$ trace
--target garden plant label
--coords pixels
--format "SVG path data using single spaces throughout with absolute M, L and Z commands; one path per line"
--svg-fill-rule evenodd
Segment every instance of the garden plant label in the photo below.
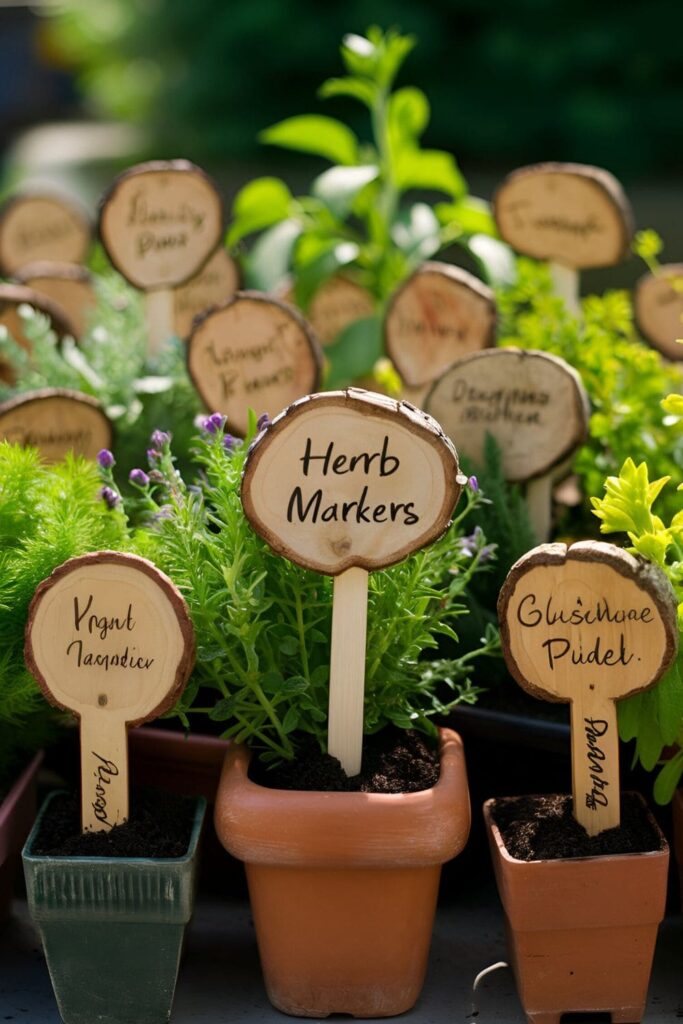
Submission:
M 44 261 L 30 264 L 22 268 L 15 276 L 16 281 L 53 301 L 66 313 L 75 332 L 75 340 L 80 340 L 84 335 L 91 317 L 97 305 L 97 301 L 91 273 L 86 268 L 78 265 Z
M 341 273 L 327 279 L 317 290 L 310 301 L 306 314 L 316 337 L 323 347 L 333 344 L 345 328 L 359 320 L 373 316 L 376 303 L 371 293 L 361 285 Z M 284 302 L 295 306 L 296 302 L 293 288 L 289 287 L 280 296 Z
M 174 704 L 188 679 L 194 660 L 194 635 L 184 600 L 169 579 L 147 560 L 132 555 L 103 551 L 71 559 L 57 568 L 37 589 L 29 609 L 25 647 L 26 663 L 51 704 L 73 712 L 80 721 L 82 811 L 82 830 L 105 831 L 127 820 L 129 811 L 127 729 L 157 716 Z
M 665 575 L 650 563 L 638 559 L 611 544 L 588 541 L 567 547 L 562 544 L 543 545 L 526 554 L 512 567 L 500 594 L 498 606 L 503 652 L 512 675 L 524 690 L 547 701 L 570 701 L 571 711 L 573 813 L 591 836 L 620 824 L 618 731 L 615 701 L 653 686 L 669 667 L 677 651 L 676 599 Z
M 174 329 L 177 336 L 184 340 L 190 335 L 194 318 L 214 306 L 223 302 L 233 295 L 240 285 L 240 275 L 238 267 L 222 244 L 221 244 L 199 273 L 183 285 L 178 286 L 174 291 Z
M 93 398 L 82 393 L 65 389 L 43 389 L 38 391 L 27 392 L 0 405 L 0 439 L 15 444 L 37 448 L 45 462 L 54 463 L 63 459 L 69 452 L 94 460 L 100 450 L 112 448 L 112 426 L 100 404 Z
M 53 300 L 33 289 L 20 284 L 0 284 L 0 327 L 4 327 L 15 342 L 27 350 L 31 350 L 31 341 L 25 333 L 23 321 L 19 311 L 22 306 L 30 306 L 50 319 L 52 329 L 60 339 L 67 335 L 75 338 L 77 334 L 76 328 L 70 321 L 65 311 Z M 12 383 L 14 379 L 13 371 L 10 365 L 0 359 L 0 379 Z
M 258 414 L 274 415 L 296 400 L 316 390 L 320 383 L 322 355 L 306 321 L 294 308 L 258 292 L 238 292 L 232 299 L 209 311 L 196 321 L 187 346 L 188 371 L 207 409 L 223 413 L 227 418 L 227 426 L 235 435 L 244 436 L 248 428 L 248 412 L 250 408 Z
M 683 345 L 677 340 L 683 338 L 683 264 L 669 264 L 660 266 L 657 274 L 647 274 L 638 281 L 634 295 L 634 312 L 638 328 L 645 338 L 667 358 L 674 361 L 683 361 Z
M 473 352 L 493 346 L 495 340 L 496 308 L 492 291 L 474 276 L 451 265 L 435 262 L 426 262 L 395 293 L 390 301 L 385 320 L 385 341 L 386 351 L 404 382 L 411 387 L 422 387 L 432 382 L 453 362 Z
M 69 199 L 52 194 L 28 193 L 12 197 L 0 209 L 0 275 L 10 277 L 27 264 L 44 260 L 77 264 L 85 261 L 91 242 L 91 226 L 84 212 Z
M 454 447 L 431 417 L 407 404 L 356 389 L 308 396 L 287 409 L 257 437 L 246 460 L 241 498 L 250 523 L 277 553 L 306 568 L 335 576 L 333 609 L 328 751 L 339 759 L 348 776 L 360 772 L 362 745 L 368 572 L 394 564 L 414 551 L 435 541 L 448 527 L 463 484 Z

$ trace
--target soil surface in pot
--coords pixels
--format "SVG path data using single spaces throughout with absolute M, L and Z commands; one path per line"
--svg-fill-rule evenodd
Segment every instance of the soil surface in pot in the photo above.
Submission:
M 439 777 L 439 760 L 437 751 L 430 746 L 426 738 L 415 732 L 395 729 L 386 729 L 375 735 L 365 737 L 361 774 L 348 778 L 337 759 L 321 752 L 315 740 L 305 740 L 299 748 L 299 756 L 295 762 L 280 764 L 270 768 L 255 758 L 251 762 L 249 774 L 252 781 L 268 788 L 292 790 L 380 793 L 404 793 L 425 790 L 435 785 Z
M 572 798 L 567 795 L 539 795 L 514 797 L 496 801 L 492 808 L 492 818 L 500 830 L 507 852 L 516 859 L 526 861 L 641 853 L 660 850 L 663 846 L 640 800 L 634 794 L 624 793 L 621 798 L 621 825 L 591 837 L 572 815 Z
M 33 845 L 32 854 L 44 856 L 57 856 L 171 858 L 182 856 L 187 852 L 196 810 L 196 800 L 160 791 L 140 789 L 131 794 L 130 820 L 105 832 L 80 832 L 80 796 L 68 794 L 59 795 L 51 802 L 43 817 L 40 830 Z

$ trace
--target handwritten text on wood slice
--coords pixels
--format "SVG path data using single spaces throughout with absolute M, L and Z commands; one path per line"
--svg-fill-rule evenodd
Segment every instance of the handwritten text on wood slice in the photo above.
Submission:
M 433 262 L 423 264 L 398 290 L 391 299 L 385 319 L 385 337 L 386 351 L 406 384 L 415 387 L 432 382 L 454 361 L 473 352 L 492 346 L 495 338 L 496 310 L 493 294 L 489 288 L 468 272 L 446 264 Z
M 303 317 L 291 307 L 257 292 L 238 292 L 234 297 L 196 322 L 188 343 L 187 357 L 189 373 L 207 409 L 223 413 L 232 432 L 243 437 L 248 427 L 248 409 L 273 416 L 297 399 L 314 391 L 319 386 L 322 360 L 321 353 Z
M 67 335 L 76 337 L 76 330 L 65 312 L 57 303 L 38 292 L 23 285 L 9 284 L 0 284 L 0 327 L 4 327 L 15 342 L 27 350 L 31 350 L 31 341 L 25 332 L 24 322 L 19 313 L 20 306 L 28 306 L 49 317 L 52 329 L 60 339 Z M 0 379 L 10 382 L 14 381 L 14 373 L 10 365 L 0 357 Z
M 678 361 L 683 360 L 683 344 L 678 343 L 678 339 L 683 338 L 683 264 L 671 264 L 662 266 L 656 275 L 648 274 L 641 278 L 637 284 L 634 295 L 634 308 L 637 325 L 641 333 L 660 351 L 670 360 Z
M 113 552 L 99 552 L 67 561 L 39 586 L 29 609 L 25 648 L 26 662 L 50 702 L 73 712 L 80 718 L 84 829 L 106 830 L 126 819 L 128 813 L 126 725 L 137 725 L 159 715 L 175 702 L 186 682 L 194 661 L 194 637 L 184 600 L 169 579 L 144 558 Z
M 211 307 L 227 300 L 238 290 L 240 283 L 239 268 L 222 244 L 199 273 L 185 284 L 174 290 L 174 320 L 175 332 L 179 338 L 186 339 L 191 332 L 194 318 Z
M 460 493 L 456 451 L 432 418 L 412 407 L 372 393 L 351 389 L 347 391 L 314 395 L 297 402 L 278 417 L 254 442 L 245 466 L 241 495 L 246 515 L 258 533 L 279 553 L 304 567 L 335 576 L 354 566 L 371 570 L 391 565 L 438 538 L 447 528 Z
M 457 438 L 460 455 L 466 455 L 478 466 L 483 466 L 486 435 L 491 434 L 500 446 L 504 476 L 511 481 L 521 481 L 542 475 L 559 463 L 585 439 L 589 414 L 588 399 L 576 372 L 563 360 L 538 352 L 509 349 L 493 349 L 466 357 L 451 366 L 433 386 L 423 406 L 436 419 L 451 438 Z
M 628 254 L 633 227 L 633 219 L 629 203 L 618 181 L 607 171 L 586 165 L 566 163 L 544 163 L 519 169 L 508 176 L 499 187 L 494 199 L 494 214 L 501 237 L 516 250 L 537 259 L 549 260 L 576 269 L 607 266 L 621 262 Z
M 561 544 L 542 545 L 527 554 L 513 566 L 501 591 L 498 606 L 504 657 L 513 676 L 525 690 L 548 701 L 571 701 L 574 814 L 592 835 L 619 822 L 618 740 L 615 701 L 654 685 L 672 662 L 677 645 L 676 604 L 673 592 L 664 574 L 651 564 L 637 559 L 611 544 L 583 541 L 568 548 Z
M 93 460 L 101 449 L 112 447 L 112 426 L 97 400 L 83 394 L 62 389 L 45 389 L 26 393 L 0 405 L 0 439 L 25 447 L 37 447 L 45 461 L 52 463 L 59 461 L 70 451 Z
M 129 282 L 141 290 L 176 287 L 196 275 L 220 242 L 223 228 L 223 206 L 215 185 L 203 171 L 186 160 L 152 162 L 132 168 L 116 179 L 102 202 L 99 227 L 101 239 L 112 263 Z
M 79 340 L 84 335 L 97 304 L 97 299 L 91 275 L 87 268 L 72 264 L 55 263 L 44 261 L 27 265 L 15 275 L 17 281 L 55 302 L 66 312 Z
M 84 212 L 68 199 L 48 194 L 33 193 L 12 197 L 0 210 L 0 274 L 12 276 L 26 264 L 41 260 L 69 263 L 80 263 L 86 258 L 91 242 L 91 227 Z
M 370 292 L 358 283 L 343 275 L 335 275 L 324 282 L 311 299 L 306 315 L 316 336 L 323 347 L 334 343 L 344 329 L 359 320 L 372 316 L 375 311 L 375 301 Z M 280 296 L 284 302 L 295 305 L 294 291 L 290 286 Z

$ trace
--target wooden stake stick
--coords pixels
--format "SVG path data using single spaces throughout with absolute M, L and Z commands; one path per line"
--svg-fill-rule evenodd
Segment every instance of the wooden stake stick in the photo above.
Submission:
M 127 736 L 125 721 L 121 718 L 111 721 L 94 709 L 92 714 L 81 715 L 80 726 L 81 766 L 81 819 L 83 831 L 101 831 L 121 824 L 129 818 L 129 794 Z
M 574 816 L 591 837 L 606 829 L 617 827 L 620 822 L 619 745 L 616 705 L 614 701 L 602 699 L 596 686 L 591 690 L 582 688 L 571 702 L 572 790 Z
M 328 730 L 328 752 L 339 760 L 348 777 L 356 775 L 361 771 L 363 729 L 368 587 L 368 571 L 360 568 L 352 568 L 334 578 Z
M 550 261 L 549 266 L 553 283 L 553 291 L 555 295 L 563 300 L 568 313 L 577 319 L 582 319 L 582 309 L 579 294 L 579 271 L 555 261 Z
M 538 543 L 546 542 L 550 537 L 552 525 L 552 474 L 546 474 L 528 481 L 526 487 L 526 499 L 530 522 Z
M 145 293 L 145 308 L 148 333 L 148 355 L 157 356 L 167 341 L 175 335 L 174 315 L 175 317 L 174 294 L 173 289 L 159 289 Z

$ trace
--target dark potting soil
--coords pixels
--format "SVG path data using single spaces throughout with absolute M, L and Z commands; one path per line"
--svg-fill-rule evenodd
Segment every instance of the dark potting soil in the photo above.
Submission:
M 492 809 L 492 817 L 500 831 L 507 851 L 514 858 L 525 861 L 640 853 L 660 850 L 662 846 L 661 838 L 655 830 L 640 800 L 634 794 L 624 793 L 621 800 L 621 825 L 590 837 L 572 815 L 572 798 L 567 795 L 545 795 L 512 797 L 496 801 Z
M 188 849 L 196 807 L 196 800 L 159 791 L 142 789 L 131 794 L 130 819 L 106 832 L 81 832 L 80 819 L 80 796 L 68 794 L 60 795 L 52 800 L 42 820 L 41 826 L 32 848 L 33 854 L 52 856 L 171 858 L 183 856 Z
M 348 778 L 337 759 L 321 752 L 316 742 L 307 740 L 300 745 L 297 761 L 282 763 L 272 768 L 264 765 L 255 758 L 251 762 L 249 774 L 252 781 L 268 788 L 294 790 L 381 793 L 408 793 L 431 788 L 439 779 L 439 760 L 437 751 L 430 747 L 425 738 L 416 732 L 387 729 L 364 739 L 361 774 Z

